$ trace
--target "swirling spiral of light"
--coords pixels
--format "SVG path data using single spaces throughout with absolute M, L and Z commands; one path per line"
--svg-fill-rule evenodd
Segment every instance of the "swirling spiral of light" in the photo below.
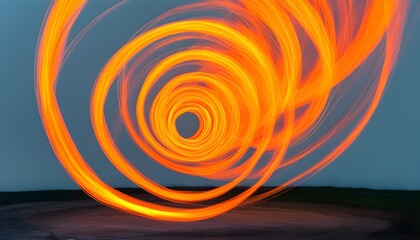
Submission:
M 274 1 L 205 1 L 176 8 L 157 18 L 140 30 L 108 60 L 97 77 L 91 98 L 91 121 L 97 141 L 109 161 L 125 176 L 140 187 L 157 197 L 183 206 L 163 205 L 137 199 L 119 191 L 104 182 L 86 162 L 76 146 L 62 116 L 55 89 L 59 74 L 67 56 L 84 34 L 96 23 L 124 2 L 115 5 L 96 18 L 70 42 L 69 35 L 73 25 L 86 5 L 86 0 L 58 0 L 53 2 L 46 16 L 38 44 L 36 71 L 36 89 L 39 110 L 45 131 L 58 158 L 68 173 L 85 192 L 103 204 L 125 212 L 154 219 L 173 221 L 192 221 L 214 217 L 241 205 L 251 204 L 280 192 L 292 184 L 316 173 L 338 157 L 356 138 L 366 125 L 379 103 L 396 60 L 400 44 L 408 1 L 389 0 L 355 1 L 294 0 Z M 223 182 L 220 186 L 204 191 L 178 191 L 158 184 L 133 166 L 118 147 L 112 137 L 107 125 L 104 108 L 110 88 L 118 80 L 120 117 L 129 136 L 140 149 L 160 165 L 177 173 Z M 328 145 L 328 151 L 313 164 L 269 191 L 256 194 L 257 190 L 275 175 L 281 175 L 281 171 L 301 161 L 311 154 Z M 332 124 L 320 134 L 314 134 L 329 117 L 328 111 L 338 104 L 348 89 L 357 84 L 361 86 L 340 118 L 331 118 Z M 198 131 L 190 137 L 184 138 L 176 127 L 177 118 L 186 113 L 195 114 L 199 121 Z M 208 203 L 226 194 L 245 181 L 252 181 L 251 186 L 235 196 Z M 374 65 L 372 74 L 360 76 L 357 72 L 366 64 Z M 180 20 L 169 20 L 177 16 L 200 11 L 201 15 L 189 15 Z M 130 109 L 129 102 L 135 96 L 135 110 Z M 187 46 L 179 47 L 175 44 L 189 42 Z

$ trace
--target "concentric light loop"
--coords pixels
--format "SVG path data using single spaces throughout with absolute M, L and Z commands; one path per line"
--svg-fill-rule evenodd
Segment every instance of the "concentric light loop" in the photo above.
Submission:
M 319 171 L 339 156 L 359 135 L 376 109 L 394 65 L 400 44 L 407 5 L 406 1 L 374 0 L 367 2 L 340 1 L 330 2 L 321 0 L 309 1 L 205 1 L 176 8 L 162 15 L 142 28 L 108 60 L 97 77 L 90 101 L 92 127 L 99 145 L 110 162 L 125 176 L 140 187 L 155 196 L 176 204 L 158 204 L 140 200 L 116 190 L 101 180 L 80 154 L 62 117 L 55 90 L 56 82 L 67 57 L 86 32 L 110 12 L 123 5 L 125 1 L 112 7 L 96 18 L 68 44 L 69 32 L 88 1 L 82 0 L 57 0 L 52 5 L 47 15 L 38 45 L 36 75 L 38 106 L 45 130 L 55 152 L 63 166 L 80 187 L 95 199 L 109 206 L 132 214 L 160 220 L 177 221 L 193 221 L 217 216 L 241 204 L 251 204 L 271 196 Z M 181 191 L 162 186 L 134 166 L 126 157 L 110 133 L 104 111 L 109 91 L 117 81 L 118 86 L 120 117 L 129 136 L 139 149 L 161 166 L 177 173 L 205 179 L 216 182 L 217 187 L 202 191 Z M 198 119 L 199 125 L 195 134 L 187 138 L 182 136 L 176 126 L 176 120 L 185 113 L 193 113 Z M 283 176 L 281 183 L 268 192 L 256 194 L 256 190 L 278 175 Z M 291 176 L 283 175 L 287 168 L 311 159 L 310 166 Z M 227 193 L 243 183 L 250 186 L 234 197 L 228 197 Z M 352 73 L 362 70 L 368 74 L 361 76 Z M 188 14 L 198 10 L 202 12 L 200 16 Z M 182 17 L 176 21 L 169 21 L 174 17 Z M 325 152 L 321 158 L 317 152 Z

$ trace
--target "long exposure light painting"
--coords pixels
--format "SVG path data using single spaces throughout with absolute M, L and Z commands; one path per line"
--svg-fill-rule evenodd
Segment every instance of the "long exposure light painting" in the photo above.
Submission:
M 86 162 L 76 146 L 62 116 L 55 89 L 61 68 L 71 51 L 86 32 L 109 13 L 124 5 L 124 1 L 110 8 L 93 20 L 71 40 L 68 35 L 88 1 L 82 0 L 58 0 L 53 2 L 46 16 L 39 40 L 36 61 L 36 90 L 39 110 L 45 131 L 58 159 L 71 177 L 90 196 L 103 204 L 128 213 L 159 220 L 174 221 L 195 221 L 220 215 L 240 205 L 247 205 L 263 200 L 316 173 L 337 158 L 356 139 L 368 122 L 380 101 L 397 58 L 407 9 L 407 1 L 382 0 L 362 1 L 287 0 L 279 1 L 205 1 L 174 8 L 139 29 L 106 63 L 97 77 L 90 104 L 92 126 L 98 143 L 109 160 L 121 173 L 144 190 L 169 203 L 164 205 L 137 199 L 121 192 L 104 182 Z M 212 189 L 201 191 L 174 190 L 159 184 L 134 167 L 114 141 L 108 128 L 104 112 L 105 101 L 113 83 L 118 85 L 120 117 L 128 134 L 136 145 L 152 159 L 162 166 L 176 172 L 224 183 Z M 315 162 L 267 192 L 255 192 L 270 179 L 281 176 L 284 170 L 323 148 L 328 149 L 322 156 L 318 154 Z M 186 139 L 177 131 L 176 120 L 186 112 L 197 116 L 199 123 L 198 131 Z M 250 186 L 235 196 L 217 200 L 245 181 L 251 182 Z M 332 116 L 331 112 L 341 104 L 345 110 Z M 370 73 L 358 74 L 365 65 L 369 65 Z M 135 109 L 129 107 L 129 100 L 135 96 Z M 325 122 L 333 123 L 324 128 L 320 126 Z M 157 94 L 150 93 L 157 88 Z

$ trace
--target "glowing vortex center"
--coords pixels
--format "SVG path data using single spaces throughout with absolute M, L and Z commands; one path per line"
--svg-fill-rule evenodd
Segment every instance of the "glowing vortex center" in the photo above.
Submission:
M 176 128 L 178 132 L 183 138 L 187 139 L 197 137 L 194 135 L 198 135 L 200 131 L 198 131 L 199 129 L 200 122 L 198 116 L 192 112 L 185 112 L 176 118 Z

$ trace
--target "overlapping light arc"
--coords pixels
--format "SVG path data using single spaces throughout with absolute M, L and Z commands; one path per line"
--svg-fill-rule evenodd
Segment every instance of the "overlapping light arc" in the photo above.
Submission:
M 239 205 L 254 203 L 281 191 L 286 187 L 319 171 L 339 156 L 356 138 L 366 125 L 379 103 L 396 60 L 400 44 L 408 1 L 374 0 L 364 3 L 349 1 L 237 1 L 206 1 L 176 8 L 162 15 L 145 27 L 114 54 L 99 73 L 91 96 L 91 117 L 94 133 L 104 153 L 117 169 L 140 187 L 159 198 L 185 205 L 178 207 L 157 204 L 134 198 L 115 189 L 101 180 L 80 154 L 62 117 L 55 90 L 60 70 L 67 55 L 79 40 L 78 36 L 69 44 L 69 32 L 88 1 L 82 0 L 56 0 L 47 13 L 38 45 L 36 69 L 37 100 L 42 121 L 47 135 L 58 158 L 68 173 L 85 192 L 103 204 L 125 212 L 158 220 L 177 221 L 192 221 L 215 217 Z M 103 109 L 110 89 L 119 78 L 119 89 L 121 118 L 130 137 L 143 152 L 162 166 L 179 173 L 215 180 L 222 180 L 226 183 L 207 191 L 178 191 L 160 185 L 135 168 L 120 150 L 110 134 Z M 351 106 L 350 110 L 322 135 L 296 153 L 288 154 L 289 149 L 305 140 L 324 119 L 326 110 L 333 102 L 332 92 L 341 85 L 375 53 L 378 73 L 366 78 L 351 78 L 355 81 L 367 82 L 362 94 Z M 256 190 L 268 181 L 276 171 L 298 162 L 327 143 L 348 128 L 352 129 L 329 152 L 310 167 L 268 192 L 255 195 Z M 194 113 L 199 119 L 198 131 L 189 138 L 182 138 L 176 127 L 176 119 L 186 112 Z M 236 196 L 208 205 L 190 205 L 220 197 L 250 178 L 254 184 Z M 174 50 L 155 61 L 148 61 L 161 49 L 186 40 L 195 40 L 190 46 Z M 168 21 L 171 17 L 199 10 L 221 13 L 207 16 L 190 16 L 182 20 Z M 169 80 L 161 81 L 180 66 L 191 66 L 193 70 L 175 74 Z M 135 93 L 135 112 L 130 111 L 128 102 Z M 308 60 L 313 62 L 309 70 L 303 69 Z M 151 92 L 159 85 L 159 91 L 151 97 Z M 142 85 L 137 93 L 133 90 L 138 84 Z

